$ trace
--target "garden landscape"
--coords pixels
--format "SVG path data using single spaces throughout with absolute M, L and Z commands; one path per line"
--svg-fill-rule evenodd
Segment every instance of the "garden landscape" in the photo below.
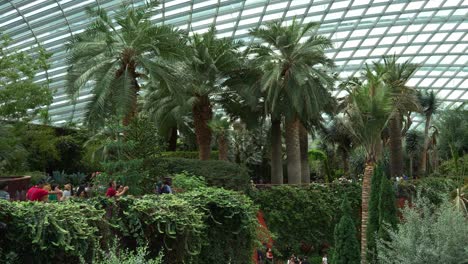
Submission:
M 468 86 L 466 1 L 336 1 L 226 1 L 142 0 L 71 1 L 13 0 L 0 5 L 0 263 L 32 263 L 159 264 L 194 263 L 264 264 L 269 263 L 306 264 L 468 264 Z M 435 46 L 432 53 L 425 48 Z

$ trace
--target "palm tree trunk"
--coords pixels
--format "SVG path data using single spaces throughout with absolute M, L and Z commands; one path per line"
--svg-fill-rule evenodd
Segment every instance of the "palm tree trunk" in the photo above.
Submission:
M 300 146 L 301 166 L 301 182 L 304 183 L 310 183 L 310 168 L 308 160 L 308 132 L 301 122 L 299 128 Z
M 299 118 L 295 117 L 291 120 L 286 122 L 286 140 L 287 162 L 288 180 L 288 184 L 301 184 L 301 162 L 300 155 L 301 157 L 299 134 L 299 127 L 300 123 Z
M 194 121 L 195 132 L 197 140 L 199 151 L 199 160 L 209 160 L 211 153 L 211 144 L 212 134 L 211 130 L 208 125 L 208 123 L 212 118 L 212 110 L 210 102 L 208 96 L 198 96 L 197 100 L 192 109 Z
M 412 179 L 413 177 L 413 155 L 411 154 L 409 158 L 409 178 Z
M 364 264 L 366 263 L 367 241 L 367 237 L 368 211 L 368 206 L 371 188 L 371 178 L 373 174 L 375 164 L 371 161 L 368 161 L 365 168 L 362 185 L 362 194 L 361 217 L 361 263 Z
M 176 151 L 177 145 L 178 134 L 177 133 L 177 127 L 172 127 L 171 129 L 170 127 L 170 132 L 168 140 L 168 144 L 167 151 Z
M 138 111 L 137 106 L 138 93 L 140 89 L 140 88 L 136 79 L 136 77 L 135 76 L 132 81 L 133 85 L 134 93 L 133 91 L 132 98 L 131 108 L 130 110 L 124 117 L 122 121 L 123 125 L 123 126 L 127 126 L 130 124 L 137 114 Z M 136 72 L 135 75 L 136 76 Z
M 395 113 L 389 121 L 389 126 L 390 148 L 390 171 L 392 177 L 401 177 L 403 174 L 403 162 L 402 139 L 401 132 L 402 128 L 401 117 L 399 113 Z
M 341 152 L 343 167 L 344 175 L 347 176 L 349 175 L 349 155 L 348 151 L 342 150 Z
M 271 153 L 272 157 L 271 158 L 271 182 L 274 184 L 283 184 L 283 176 L 282 153 L 282 146 L 281 123 L 281 119 L 273 119 L 271 126 L 271 149 L 272 147 Z
M 221 133 L 218 137 L 218 149 L 219 147 L 218 158 L 219 160 L 223 160 L 227 161 L 228 159 L 228 143 L 226 137 L 224 133 Z
M 423 150 L 421 155 L 421 159 L 419 167 L 419 176 L 424 176 L 426 175 L 427 161 L 427 154 L 429 146 L 430 141 L 429 136 L 429 130 L 431 118 L 431 116 L 427 116 L 426 118 L 424 136 L 424 143 Z

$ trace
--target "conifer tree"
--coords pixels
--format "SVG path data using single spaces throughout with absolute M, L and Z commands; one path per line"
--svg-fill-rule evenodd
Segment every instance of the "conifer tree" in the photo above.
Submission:
M 389 227 L 394 230 L 396 227 L 398 222 L 397 215 L 397 211 L 395 197 L 395 193 L 394 189 L 390 180 L 383 176 L 380 183 L 380 196 L 378 208 L 379 210 L 379 227 L 378 234 L 379 238 L 387 241 L 390 240 L 389 236 L 387 232 L 387 228 Z
M 335 228 L 334 234 L 334 238 L 336 243 L 334 250 L 333 259 L 334 264 L 360 264 L 360 246 L 357 238 L 357 234 L 354 221 L 353 222 L 351 208 L 348 201 L 346 197 L 345 197 L 342 204 L 342 209 L 343 215 L 338 223 Z
M 374 173 L 371 179 L 371 191 L 369 203 L 369 214 L 367 232 L 367 258 L 369 263 L 373 263 L 376 258 L 376 235 L 379 230 L 379 211 L 380 191 L 380 187 L 381 181 L 383 177 L 383 170 L 381 166 L 378 166 L 374 171 Z

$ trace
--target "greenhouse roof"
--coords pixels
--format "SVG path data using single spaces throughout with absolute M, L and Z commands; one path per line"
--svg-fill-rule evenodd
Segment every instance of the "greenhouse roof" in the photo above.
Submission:
M 205 31 L 214 23 L 220 37 L 232 37 L 244 40 L 248 43 L 254 40 L 248 35 L 248 29 L 258 27 L 265 22 L 279 19 L 286 23 L 295 18 L 302 23 L 313 22 L 320 22 L 319 33 L 331 38 L 334 43 L 334 48 L 327 51 L 328 56 L 335 60 L 340 77 L 344 79 L 359 73 L 366 62 L 377 61 L 384 55 L 398 55 L 401 61 L 407 60 L 422 65 L 409 82 L 409 85 L 423 89 L 433 89 L 446 106 L 456 108 L 465 107 L 468 100 L 468 0 L 278 0 L 211 0 L 205 1 L 169 0 L 162 2 L 160 6 L 161 12 L 153 18 L 156 23 L 172 24 L 180 28 L 200 32 Z M 82 91 L 75 106 L 64 92 L 66 69 L 66 60 L 65 43 L 70 36 L 83 31 L 90 21 L 85 12 L 85 7 L 98 5 L 108 10 L 116 10 L 122 1 L 104 0 L 2 0 L 0 4 L 0 31 L 10 36 L 15 41 L 13 45 L 16 49 L 25 50 L 40 44 L 53 54 L 51 61 L 51 69 L 38 75 L 37 81 L 51 80 L 50 88 L 56 90 L 54 101 L 49 110 L 53 124 L 58 126 L 70 121 L 79 122 L 83 116 L 85 107 L 91 96 L 89 88 Z M 143 0 L 133 0 L 134 5 L 143 4 Z M 335 91 L 338 96 L 343 92 Z

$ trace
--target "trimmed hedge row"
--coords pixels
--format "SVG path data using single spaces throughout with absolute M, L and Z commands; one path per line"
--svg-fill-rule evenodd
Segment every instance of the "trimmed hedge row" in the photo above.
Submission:
M 327 185 L 313 184 L 301 187 L 284 185 L 256 191 L 251 194 L 255 204 L 258 204 L 264 215 L 268 228 L 275 236 L 275 245 L 277 256 L 282 255 L 285 259 L 292 254 L 318 252 L 323 248 L 333 244 L 333 235 L 334 227 L 342 215 L 340 208 L 343 196 L 346 195 L 353 211 L 353 216 L 357 229 L 360 225 L 360 215 L 361 188 L 359 184 L 341 183 Z
M 199 160 L 199 152 L 197 151 L 170 151 L 166 152 L 162 152 L 161 155 L 162 157 L 169 158 L 176 158 L 195 159 Z M 212 150 L 210 155 L 210 159 L 213 160 L 218 160 L 218 151 L 214 151 Z
M 170 174 L 177 174 L 185 171 L 193 175 L 204 177 L 209 186 L 223 187 L 224 188 L 233 190 L 244 191 L 250 187 L 250 179 L 247 168 L 238 164 L 226 161 L 214 160 L 203 161 L 199 160 L 178 158 L 163 158 L 163 163 L 166 167 L 166 171 Z
M 150 195 L 139 198 L 125 197 L 110 199 L 100 197 L 87 200 L 72 200 L 60 203 L 9 202 L 0 200 L 0 221 L 7 224 L 7 228 L 0 237 L 0 259 L 16 259 L 17 263 L 79 263 L 84 260 L 88 264 L 99 249 L 107 249 L 116 239 L 123 248 L 134 249 L 147 244 L 149 251 L 148 258 L 154 258 L 164 251 L 164 263 L 214 263 L 217 258 L 232 263 L 250 263 L 255 239 L 256 209 L 249 198 L 236 192 L 214 188 L 202 188 L 195 191 L 176 195 Z

